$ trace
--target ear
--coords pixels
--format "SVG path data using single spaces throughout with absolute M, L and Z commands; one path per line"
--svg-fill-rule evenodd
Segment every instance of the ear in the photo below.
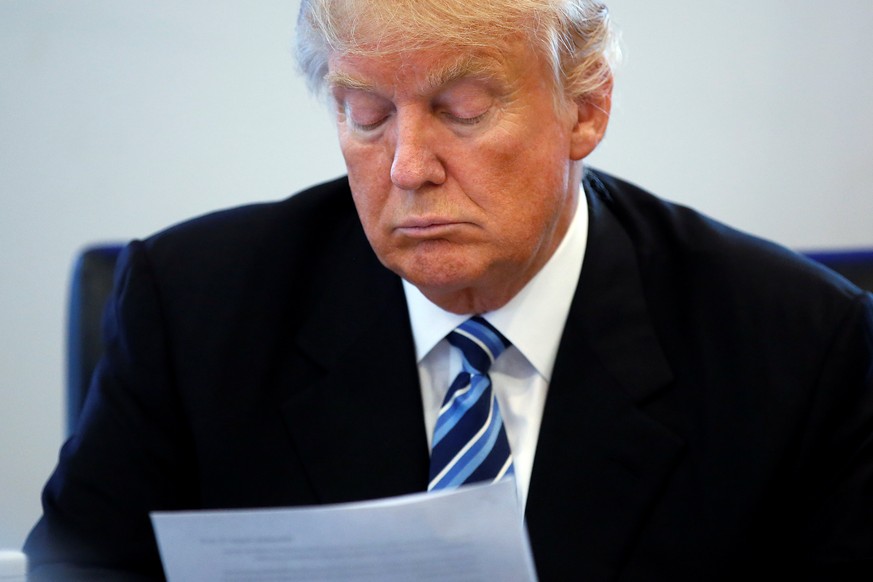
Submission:
M 596 93 L 577 98 L 574 103 L 574 107 L 577 117 L 571 133 L 570 152 L 570 158 L 575 161 L 581 160 L 589 155 L 597 146 L 605 134 L 611 111 L 613 81 L 611 75 L 607 83 L 600 89 Z

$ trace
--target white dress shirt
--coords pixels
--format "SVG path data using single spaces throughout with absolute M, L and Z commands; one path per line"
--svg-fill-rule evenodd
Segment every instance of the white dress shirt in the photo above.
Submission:
M 580 275 L 587 241 L 588 213 L 584 192 L 580 192 L 579 204 L 566 234 L 551 258 L 526 286 L 504 307 L 481 315 L 513 344 L 493 365 L 489 373 L 500 408 L 512 453 L 519 498 L 523 510 L 525 505 L 545 401 L 561 337 Z M 440 407 L 450 384 L 461 368 L 461 355 L 445 339 L 447 334 L 473 314 L 461 315 L 448 312 L 432 304 L 415 286 L 403 280 L 414 339 L 429 447 Z

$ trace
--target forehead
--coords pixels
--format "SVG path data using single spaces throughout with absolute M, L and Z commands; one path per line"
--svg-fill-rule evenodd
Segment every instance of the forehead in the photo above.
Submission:
M 327 85 L 333 89 L 343 88 L 376 91 L 388 88 L 400 88 L 422 94 L 429 94 L 460 79 L 473 78 L 511 83 L 518 74 L 513 58 L 505 51 L 490 49 L 461 49 L 440 47 L 384 55 L 372 54 L 334 54 L 329 60 L 329 71 L 326 77 Z

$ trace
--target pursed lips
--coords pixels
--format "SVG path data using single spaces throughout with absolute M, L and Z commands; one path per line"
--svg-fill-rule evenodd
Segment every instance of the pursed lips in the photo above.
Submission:
M 423 217 L 421 218 L 408 218 L 403 220 L 395 227 L 395 231 L 409 237 L 428 238 L 445 234 L 458 227 L 469 223 L 466 221 L 461 220 L 437 217 Z

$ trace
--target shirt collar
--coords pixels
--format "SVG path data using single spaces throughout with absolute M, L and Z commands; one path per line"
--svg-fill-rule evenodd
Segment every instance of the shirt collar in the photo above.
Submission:
M 580 190 L 579 202 L 568 230 L 552 257 L 521 291 L 502 308 L 482 315 L 514 345 L 548 382 L 550 379 L 561 337 L 580 275 L 586 247 L 588 228 L 588 211 L 584 191 Z M 470 316 L 447 312 L 431 302 L 413 285 L 404 280 L 403 283 L 415 344 L 418 363 L 451 331 Z

